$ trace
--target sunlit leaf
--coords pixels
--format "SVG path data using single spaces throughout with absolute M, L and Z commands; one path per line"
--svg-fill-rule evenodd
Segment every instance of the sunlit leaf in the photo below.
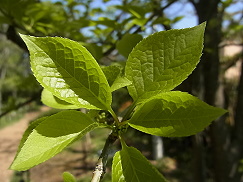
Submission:
M 112 170 L 112 182 L 166 182 L 165 178 L 158 171 L 138 150 L 132 147 L 128 147 L 125 143 L 122 143 L 122 150 L 117 152 L 116 153 L 113 159 Z
M 201 131 L 213 121 L 213 120 L 226 113 L 226 110 L 219 108 L 214 107 L 209 105 L 195 97 L 189 94 L 183 92 L 175 91 L 170 92 L 162 93 L 155 96 L 147 100 L 138 107 L 133 115 L 129 121 L 129 125 L 134 128 L 146 133 L 154 135 L 169 137 L 180 137 L 192 135 L 197 133 Z
M 66 182 L 76 182 L 76 180 L 74 176 L 70 173 L 68 172 L 64 172 L 63 175 L 63 181 Z
M 41 100 L 43 103 L 44 104 L 50 107 L 60 109 L 76 109 L 81 108 L 72 104 L 62 100 L 55 96 L 49 91 L 46 89 L 45 89 L 42 91 Z
M 24 135 L 20 145 L 19 150 L 13 162 L 9 168 L 12 169 L 21 171 L 26 170 L 45 161 L 54 156 L 60 152 L 70 144 L 90 131 L 98 127 L 98 123 L 94 122 L 93 120 L 83 113 L 77 111 L 73 111 L 63 111 L 49 117 L 44 118 L 39 120 L 31 125 L 27 130 Z
M 111 100 L 111 93 L 110 88 L 104 74 L 96 61 L 88 51 L 80 44 L 71 40 L 58 37 L 36 37 L 21 35 L 27 46 L 30 52 L 31 60 L 31 67 L 34 74 L 39 83 L 57 97 L 69 103 L 71 103 L 77 106 L 92 109 L 97 109 L 110 110 Z
M 205 23 L 204 23 L 195 27 L 177 30 L 172 30 L 159 32 L 149 36 L 136 45 L 129 56 L 128 59 L 125 70 L 125 74 L 128 79 L 132 81 L 132 85 L 129 85 L 128 88 L 130 94 L 134 100 L 139 102 L 144 99 L 147 99 L 161 92 L 164 92 L 172 90 L 188 77 L 195 68 L 199 61 L 201 54 L 203 46 L 203 38 L 205 26 Z

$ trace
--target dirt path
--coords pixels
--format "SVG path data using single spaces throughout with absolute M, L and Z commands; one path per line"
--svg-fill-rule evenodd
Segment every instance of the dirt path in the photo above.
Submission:
M 25 116 L 18 122 L 4 128 L 5 129 L 0 130 L 0 181 L 3 182 L 10 182 L 10 178 L 13 173 L 13 171 L 12 170 L 8 170 L 8 168 L 13 160 L 17 150 L 18 146 L 23 134 L 27 127 L 29 122 L 36 118 L 40 113 L 49 109 L 48 107 L 42 107 L 40 111 L 32 112 L 25 114 Z

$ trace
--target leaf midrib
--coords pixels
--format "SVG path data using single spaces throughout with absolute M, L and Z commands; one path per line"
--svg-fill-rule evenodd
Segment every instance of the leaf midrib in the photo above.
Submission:
M 216 113 L 215 115 L 213 114 L 211 115 L 196 117 L 187 118 L 173 119 L 169 119 L 171 118 L 165 119 L 156 118 L 152 119 L 139 119 L 141 121 L 144 122 L 142 121 L 146 122 L 149 121 L 147 122 L 152 121 L 162 121 L 169 120 L 176 121 L 185 120 L 190 119 L 188 120 L 197 119 L 203 118 L 214 117 L 218 115 Z M 138 121 L 138 120 L 137 118 L 136 121 Z
M 148 174 L 140 170 L 137 170 L 135 169 L 131 160 L 131 158 L 128 154 L 127 148 L 129 147 L 125 146 L 123 147 L 126 149 L 124 149 L 126 152 L 127 156 L 129 160 L 127 161 L 131 164 L 130 165 L 132 168 L 135 174 L 137 180 L 139 181 L 140 178 L 138 177 L 136 171 L 140 171 L 140 172 L 148 175 Z M 136 159 L 140 161 L 142 161 L 140 159 L 133 157 Z

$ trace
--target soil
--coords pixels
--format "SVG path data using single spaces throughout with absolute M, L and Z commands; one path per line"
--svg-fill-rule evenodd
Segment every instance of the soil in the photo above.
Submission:
M 29 171 L 31 182 L 63 182 L 62 177 L 62 173 L 66 171 L 70 172 L 75 176 L 81 177 L 83 174 L 87 175 L 87 171 L 91 175 L 95 165 L 93 162 L 87 162 L 87 153 L 84 146 L 77 144 L 67 150 L 57 155 L 51 159 L 33 168 Z M 27 113 L 21 120 L 15 123 L 0 130 L 0 182 L 10 182 L 14 171 L 8 169 L 8 168 L 13 160 L 17 150 L 20 141 L 24 132 L 28 126 L 29 122 L 35 119 L 41 113 L 48 110 L 48 107 L 42 107 L 40 111 Z M 69 154 L 72 153 L 72 155 Z

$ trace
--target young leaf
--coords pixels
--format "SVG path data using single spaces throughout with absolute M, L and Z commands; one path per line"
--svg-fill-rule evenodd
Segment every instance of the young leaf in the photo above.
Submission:
M 91 120 L 88 116 L 83 113 L 77 111 L 73 111 L 63 111 L 49 117 L 41 118 L 35 128 L 31 125 L 27 130 L 28 132 L 24 136 L 21 142 L 19 150 L 13 162 L 10 167 L 10 169 L 22 171 L 30 168 L 47 160 L 60 152 L 71 143 L 84 135 L 88 132 L 98 127 L 98 123 Z
M 42 86 L 48 90 L 54 95 L 62 100 L 80 107 L 92 109 L 97 109 L 110 110 L 111 100 L 111 93 L 109 85 L 101 69 L 96 61 L 88 51 L 80 44 L 71 40 L 58 37 L 36 37 L 24 35 L 20 35 L 25 42 L 30 52 L 31 66 L 33 72 L 37 80 Z
M 120 66 L 114 65 L 110 65 L 112 66 L 107 66 L 102 68 L 103 71 L 107 79 L 110 86 L 111 86 L 111 90 L 112 92 L 121 88 L 129 85 L 133 83 L 125 77 L 123 76 L 122 75 L 122 68 Z
M 195 97 L 189 94 L 183 92 L 175 91 L 170 92 L 162 93 L 155 96 L 147 100 L 137 108 L 135 112 L 129 121 L 128 121 L 130 126 L 143 132 L 154 135 L 169 137 L 179 137 L 192 135 L 203 130 L 207 126 L 215 119 L 220 116 L 227 112 L 226 110 L 219 108 L 214 107 L 209 105 Z
M 41 97 L 41 101 L 44 102 L 42 103 L 50 107 L 60 109 L 76 109 L 81 108 L 72 104 L 62 100 L 55 96 L 49 91 L 47 89 L 43 89 Z
M 63 178 L 64 182 L 76 182 L 76 180 L 74 176 L 70 173 L 68 172 L 64 172 L 63 174 Z
M 138 150 L 132 147 L 128 147 L 124 142 L 122 145 L 122 150 L 117 152 L 116 153 L 113 159 L 112 170 L 112 182 L 166 182 L 166 180 L 157 170 Z
M 113 83 L 111 87 L 111 90 L 112 92 L 121 88 L 132 84 L 132 82 L 125 77 L 117 77 L 117 78 Z
M 125 69 L 125 74 L 128 79 L 132 81 L 132 85 L 128 85 L 128 90 L 133 99 L 138 102 L 143 99 L 147 99 L 161 92 L 164 92 L 172 90 L 188 77 L 195 68 L 199 61 L 201 54 L 203 46 L 203 38 L 205 26 L 205 22 L 195 27 L 178 30 L 172 30 L 159 32 L 147 37 L 137 44 L 130 54 L 127 61 Z

